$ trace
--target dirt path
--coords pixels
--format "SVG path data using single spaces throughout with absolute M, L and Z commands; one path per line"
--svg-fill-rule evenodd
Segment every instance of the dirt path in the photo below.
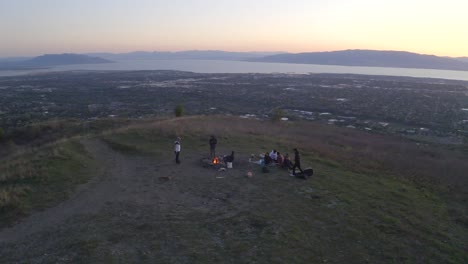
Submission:
M 189 214 L 205 215 L 209 214 L 214 216 L 236 214 L 226 207 L 226 201 L 239 194 L 238 186 L 225 186 L 224 177 L 234 177 L 228 172 L 219 177 L 215 170 L 201 168 L 198 156 L 182 156 L 183 161 L 181 165 L 175 165 L 171 159 L 156 162 L 151 157 L 129 156 L 116 152 L 104 143 L 96 139 L 86 139 L 81 142 L 99 163 L 102 171 L 88 183 L 80 186 L 70 199 L 53 208 L 33 214 L 16 225 L 0 232 L 0 254 L 10 261 L 47 262 L 51 261 L 65 262 L 76 259 L 76 255 L 90 247 L 87 243 L 93 243 L 94 239 L 101 239 L 105 236 L 111 236 L 125 221 L 125 226 L 138 226 L 156 223 L 163 224 L 186 221 Z M 74 254 L 68 247 L 79 247 Z M 107 254 L 119 254 L 117 250 Z M 134 234 L 133 228 L 127 232 Z M 237 206 L 244 206 L 241 202 Z M 166 251 L 171 255 L 171 250 Z
M 97 213 L 108 201 L 114 199 L 114 194 L 131 182 L 128 177 L 131 169 L 130 161 L 110 149 L 101 142 L 96 140 L 88 140 L 83 142 L 86 147 L 98 160 L 103 170 L 100 176 L 94 178 L 89 182 L 79 187 L 70 199 L 53 208 L 37 213 L 22 221 L 14 227 L 4 230 L 0 234 L 0 243 L 11 242 L 23 239 L 27 236 L 49 228 L 49 227 L 59 225 L 67 219 L 76 215 Z

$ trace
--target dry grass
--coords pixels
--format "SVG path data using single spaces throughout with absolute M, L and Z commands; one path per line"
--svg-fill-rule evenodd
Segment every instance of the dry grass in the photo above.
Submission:
M 19 216 L 26 215 L 33 210 L 44 208 L 54 204 L 59 201 L 65 199 L 68 192 L 74 189 L 77 184 L 85 182 L 91 176 L 82 172 L 86 167 L 91 168 L 92 161 L 87 155 L 81 145 L 75 141 L 63 141 L 38 149 L 33 153 L 27 153 L 4 160 L 0 165 L 0 226 L 2 226 L 16 220 Z
M 312 161 L 319 161 L 323 159 L 337 161 L 341 165 L 353 171 L 380 171 L 402 176 L 407 179 L 427 187 L 436 184 L 462 191 L 468 187 L 468 180 L 466 176 L 468 165 L 466 153 L 450 150 L 442 146 L 423 144 L 394 136 L 371 134 L 356 130 L 342 128 L 307 122 L 287 123 L 273 123 L 269 121 L 248 120 L 235 117 L 215 116 L 206 117 L 202 116 L 196 116 L 165 120 L 159 120 L 152 123 L 134 125 L 116 130 L 122 132 L 134 130 L 149 130 L 153 133 L 169 136 L 200 135 L 214 135 L 227 137 L 235 135 L 248 137 L 249 135 L 271 139 L 277 139 L 277 146 L 271 146 L 272 149 L 281 146 L 288 148 L 283 152 L 291 152 L 292 148 L 297 147 L 303 151 L 305 155 L 311 157 Z
M 0 161 L 5 162 L 14 158 L 28 154 L 34 153 L 41 149 L 54 146 L 72 139 L 78 139 L 83 136 L 97 135 L 106 131 L 111 131 L 117 128 L 130 125 L 129 124 L 150 122 L 147 120 L 134 120 L 122 118 L 105 118 L 92 121 L 68 120 L 63 119 L 46 121 L 32 124 L 28 126 L 11 129 L 6 135 L 5 139 L 0 142 Z

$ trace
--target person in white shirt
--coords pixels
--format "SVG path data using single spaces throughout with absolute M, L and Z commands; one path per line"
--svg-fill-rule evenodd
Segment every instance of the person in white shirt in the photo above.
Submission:
M 269 155 L 271 159 L 275 162 L 277 162 L 277 152 L 276 150 L 272 150 Z
M 176 164 L 180 164 L 180 160 L 179 157 L 181 149 L 180 139 L 181 141 L 180 137 L 178 137 L 175 142 L 174 144 L 175 160 Z

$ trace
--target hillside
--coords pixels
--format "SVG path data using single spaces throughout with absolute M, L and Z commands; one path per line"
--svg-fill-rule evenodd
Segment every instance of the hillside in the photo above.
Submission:
M 399 262 L 422 263 L 463 263 L 468 260 L 467 245 L 466 178 L 466 151 L 434 145 L 421 144 L 395 137 L 368 134 L 363 132 L 312 123 L 276 123 L 217 116 L 195 117 L 145 121 L 104 133 L 81 137 L 60 143 L 47 156 L 40 150 L 33 164 L 28 158 L 22 159 L 22 167 L 9 167 L 9 177 L 2 177 L 3 198 L 11 186 L 23 186 L 22 190 L 15 193 L 6 205 L 2 199 L 2 214 L 18 206 L 23 220 L 9 228 L 0 231 L 0 253 L 4 262 L 89 262 L 240 263 L 322 263 L 392 263 Z M 271 166 L 269 173 L 262 173 L 259 166 L 248 162 L 251 153 L 262 153 L 275 148 L 286 154 L 299 145 L 304 167 L 312 166 L 316 174 L 307 181 L 290 177 L 287 172 Z M 225 172 L 203 167 L 200 160 L 208 155 L 207 141 L 211 133 L 218 137 L 218 154 L 225 154 L 236 150 L 234 168 Z M 37 192 L 37 183 L 60 182 L 53 179 L 69 174 L 94 176 L 64 198 L 59 189 Z M 54 202 L 41 212 L 25 210 L 32 193 L 49 195 L 65 201 L 58 205 Z M 182 137 L 181 165 L 174 165 L 172 147 L 176 135 Z M 61 169 L 34 177 L 35 170 L 59 165 Z M 253 178 L 245 177 L 247 171 L 253 172 Z M 29 167 L 20 174 L 14 172 Z
M 254 61 L 267 62 L 290 63 L 329 65 L 358 66 L 379 67 L 414 68 L 427 69 L 434 69 L 453 70 L 468 71 L 468 62 L 463 61 L 453 58 L 441 57 L 430 55 L 425 55 L 400 51 L 387 51 L 365 50 L 345 50 L 343 51 L 319 52 L 288 54 L 279 54 L 256 59 Z

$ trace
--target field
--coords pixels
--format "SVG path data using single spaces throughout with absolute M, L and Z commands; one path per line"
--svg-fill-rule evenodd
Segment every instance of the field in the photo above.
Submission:
M 32 190 L 44 188 L 40 183 L 29 183 L 28 189 L 21 192 L 8 192 L 9 197 L 16 197 L 16 204 L 28 204 L 32 209 L 16 215 L 17 225 L 2 219 L 3 224 L 11 224 L 0 232 L 0 254 L 5 262 L 41 263 L 46 262 L 71 262 L 100 263 L 104 262 L 175 263 L 460 263 L 468 262 L 468 231 L 466 162 L 468 154 L 466 145 L 444 145 L 387 135 L 371 134 L 357 130 L 302 121 L 288 122 L 274 122 L 222 116 L 194 116 L 190 117 L 118 124 L 116 128 L 97 134 L 85 135 L 40 149 L 38 159 L 47 171 L 48 178 L 57 179 L 57 183 L 68 187 L 69 195 L 54 194 L 46 206 L 27 203 Z M 291 155 L 294 147 L 300 148 L 304 167 L 314 167 L 315 175 L 306 181 L 290 177 L 287 171 L 272 167 L 269 173 L 262 173 L 259 166 L 248 162 L 250 155 L 267 152 L 274 148 Z M 218 152 L 224 155 L 236 150 L 234 168 L 225 172 L 203 167 L 200 160 L 209 154 L 208 139 L 213 134 L 218 137 Z M 182 165 L 176 165 L 173 160 L 172 144 L 176 136 L 182 137 Z M 26 166 L 14 166 L 15 162 L 35 160 L 27 156 L 20 155 L 9 163 L 9 179 L 16 179 L 14 172 Z M 10 207 L 2 206 L 2 216 L 15 211 Z M 70 182 L 69 172 L 84 176 Z M 18 184 L 12 180 L 1 183 L 10 185 L 8 191 Z M 60 167 L 54 170 L 54 160 L 61 158 Z M 248 170 L 255 175 L 251 178 L 245 177 Z M 36 165 L 30 170 L 41 172 Z M 67 182 L 59 181 L 68 174 Z M 29 179 L 28 172 L 23 172 L 24 178 Z M 60 168 L 67 168 L 67 174 Z

